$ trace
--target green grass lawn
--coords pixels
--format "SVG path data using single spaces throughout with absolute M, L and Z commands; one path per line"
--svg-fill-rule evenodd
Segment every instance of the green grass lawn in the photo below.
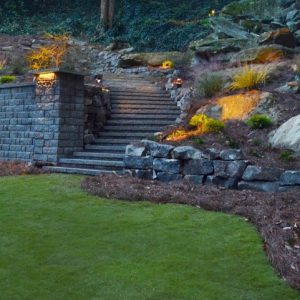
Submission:
M 0 299 L 61 300 L 75 299 L 112 300 L 124 299 L 179 300 L 192 299 L 207 300 L 268 299 L 277 300 L 300 299 L 300 293 L 290 288 L 276 275 L 263 252 L 261 240 L 253 227 L 242 219 L 224 214 L 208 212 L 192 207 L 176 205 L 157 205 L 145 202 L 135 203 L 105 200 L 90 196 L 80 190 L 81 177 L 58 175 L 11 177 L 0 177 Z

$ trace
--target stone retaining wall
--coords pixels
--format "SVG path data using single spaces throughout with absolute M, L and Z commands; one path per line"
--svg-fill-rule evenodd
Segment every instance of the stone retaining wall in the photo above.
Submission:
M 57 163 L 60 157 L 72 155 L 74 151 L 79 151 L 83 149 L 84 126 L 84 79 L 82 75 L 57 71 L 55 71 L 55 79 L 48 82 L 46 81 L 35 84 L 12 84 L 0 86 L 0 160 L 12 160 L 31 161 L 51 163 Z M 37 79 L 40 74 L 36 74 Z
M 277 168 L 266 168 L 254 166 L 246 160 L 241 150 L 231 149 L 220 151 L 211 148 L 204 151 L 199 150 L 189 146 L 174 147 L 170 145 L 162 144 L 147 140 L 143 140 L 140 144 L 127 146 L 124 162 L 127 172 L 133 176 L 143 179 L 156 179 L 165 182 L 180 180 L 184 180 L 191 183 L 199 185 L 208 184 L 215 184 L 230 189 L 250 189 L 267 192 L 286 191 L 289 189 L 300 185 L 300 171 L 287 171 Z

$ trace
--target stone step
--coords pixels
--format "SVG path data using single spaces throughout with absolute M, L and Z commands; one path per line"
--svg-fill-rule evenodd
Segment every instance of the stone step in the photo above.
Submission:
M 78 165 L 82 166 L 84 165 L 93 166 L 93 168 L 102 167 L 124 168 L 124 162 L 122 161 L 115 161 L 109 160 L 111 161 L 106 160 L 88 159 L 68 158 L 61 158 L 59 161 L 60 164 L 64 164 L 65 165 L 69 164 L 74 165 Z
M 160 120 L 150 119 L 151 120 L 141 119 L 111 119 L 106 122 L 106 125 L 125 125 L 129 126 L 146 125 L 165 126 L 172 125 L 172 122 L 169 120 L 163 120 L 165 119 Z
M 125 125 L 121 126 L 115 125 L 116 126 L 110 125 L 106 125 L 105 127 L 104 125 L 104 130 L 111 131 L 123 131 L 128 132 L 132 131 L 137 132 L 156 132 L 161 131 L 163 130 L 165 126 L 152 126 L 130 125 Z
M 154 99 L 152 100 L 157 100 L 157 98 L 164 100 L 171 100 L 170 95 L 166 94 L 158 93 L 128 93 L 125 92 L 121 93 L 112 93 L 110 94 L 110 98 L 113 100 L 120 100 L 118 99 L 124 100 L 122 99 L 131 100 L 137 100 L 135 99 L 144 100 L 149 100 Z
M 75 174 L 93 176 L 97 176 L 101 174 L 120 174 L 124 172 L 120 171 L 106 170 L 92 169 L 80 168 L 72 167 L 52 166 L 47 166 L 42 168 L 47 172 L 58 173 Z
M 90 151 L 104 152 L 109 151 L 113 153 L 120 153 L 124 154 L 125 152 L 126 146 L 120 145 L 100 145 L 92 144 L 88 144 L 85 146 L 85 150 Z
M 115 109 L 114 108 L 111 110 L 112 114 L 121 114 L 125 116 L 128 114 L 138 114 L 143 116 L 144 115 L 153 115 L 151 114 L 158 115 L 165 115 L 163 114 L 170 115 L 179 116 L 179 114 L 178 109 L 174 110 L 164 109 L 159 109 L 155 108 L 149 109 L 142 109 L 144 108 L 136 109 L 125 108 L 123 109 L 119 108 Z
M 121 138 L 125 137 L 124 138 L 142 139 L 147 137 L 148 136 L 152 136 L 155 131 L 152 131 L 152 134 L 148 132 L 149 133 L 137 132 L 129 132 L 119 131 L 121 132 L 113 131 L 102 131 L 104 132 L 100 132 L 98 137 L 100 138 L 105 137 L 111 137 L 115 138 L 116 137 Z M 97 137 L 96 141 L 97 143 L 97 139 L 98 139 Z
M 106 160 L 123 160 L 123 159 L 125 155 L 124 153 L 116 153 L 98 152 L 75 152 L 73 155 L 74 158 L 94 158 Z
M 176 106 L 176 103 L 172 101 L 169 100 L 171 99 L 161 100 L 157 99 L 153 100 L 140 100 L 136 99 L 136 100 L 123 99 L 120 99 L 116 100 L 111 100 L 111 104 L 114 105 L 144 105 L 163 106 L 169 106 L 171 105 Z
M 177 106 L 173 105 L 162 105 L 153 103 L 151 104 L 118 104 L 112 103 L 112 109 L 147 109 L 156 109 L 159 107 L 164 110 L 175 110 L 179 111 L 179 109 Z
M 172 114 L 125 114 L 121 113 L 117 114 L 118 113 L 115 113 L 111 114 L 111 119 L 118 120 L 142 120 L 140 119 L 149 120 L 166 120 L 175 121 L 176 119 L 176 115 Z
M 141 140 L 138 138 L 114 138 L 100 137 L 95 140 L 96 144 L 97 146 L 97 144 L 102 146 L 106 144 L 109 145 L 113 146 L 118 145 L 123 145 L 125 146 L 130 144 L 132 142 Z

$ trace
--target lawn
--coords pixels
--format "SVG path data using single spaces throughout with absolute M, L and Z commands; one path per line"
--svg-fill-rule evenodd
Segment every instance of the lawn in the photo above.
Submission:
M 240 218 L 218 213 L 207 212 L 193 207 L 177 205 L 158 205 L 145 202 L 133 203 L 101 199 L 90 196 L 80 190 L 80 176 L 44 175 L 38 176 L 0 177 L 0 300 L 22 299 L 39 300 L 97 299 L 102 300 L 137 299 L 178 300 L 193 299 L 197 300 L 278 299 L 300 299 L 300 294 L 291 288 L 275 274 L 263 251 L 262 242 L 254 227 Z

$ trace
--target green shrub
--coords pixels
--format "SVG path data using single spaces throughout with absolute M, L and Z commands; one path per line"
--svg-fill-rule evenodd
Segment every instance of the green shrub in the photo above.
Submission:
M 190 119 L 189 124 L 190 126 L 194 127 L 201 126 L 207 122 L 208 118 L 205 114 L 198 114 L 200 115 L 195 115 Z
M 7 75 L 3 75 L 0 79 L 0 83 L 3 84 L 12 82 L 16 80 L 16 77 L 15 76 Z
M 201 138 L 193 137 L 192 140 L 193 143 L 199 145 L 203 145 L 205 141 Z
M 222 121 L 210 118 L 209 118 L 206 124 L 206 128 L 207 132 L 213 133 L 222 132 L 224 130 L 225 126 L 223 122 Z
M 296 159 L 295 152 L 292 150 L 285 150 L 281 152 L 280 155 L 280 159 L 287 162 L 292 161 L 294 161 Z
M 223 90 L 224 85 L 224 81 L 222 77 L 218 75 L 212 74 L 204 74 L 202 78 L 197 81 L 196 84 L 195 88 L 197 95 L 207 97 L 212 97 Z
M 258 114 L 250 117 L 245 123 L 253 129 L 261 129 L 266 128 L 272 125 L 272 119 L 267 116 Z

